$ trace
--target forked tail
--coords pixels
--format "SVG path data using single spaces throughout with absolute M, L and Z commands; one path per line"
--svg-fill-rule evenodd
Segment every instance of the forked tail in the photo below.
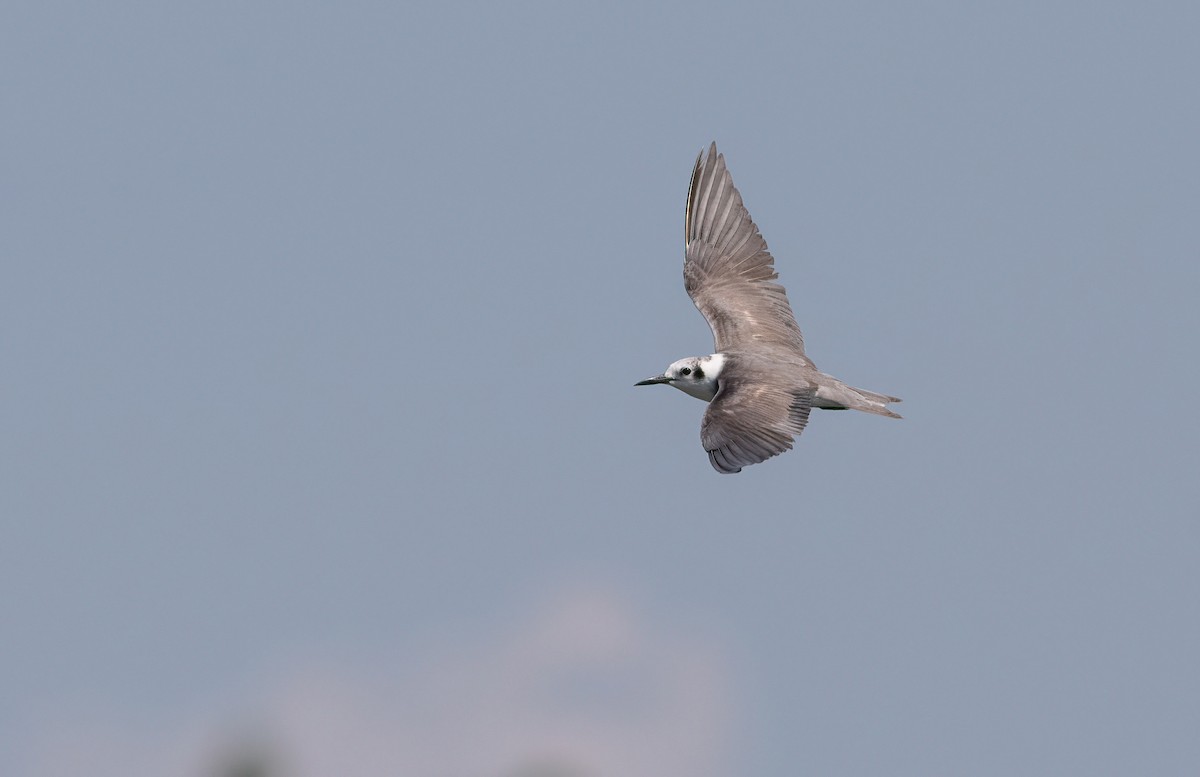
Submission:
M 851 409 L 893 418 L 902 417 L 888 408 L 886 404 L 902 402 L 899 398 L 849 386 L 831 376 L 823 375 L 824 379 L 818 387 L 814 406 L 826 409 Z

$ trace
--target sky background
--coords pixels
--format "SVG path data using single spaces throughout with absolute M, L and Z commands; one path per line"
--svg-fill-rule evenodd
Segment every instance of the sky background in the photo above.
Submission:
M 720 775 L 1195 775 L 1200 767 L 1200 312 L 1200 6 L 1184 3 L 384 3 L 73 3 L 9 2 L 0 13 L 0 773 L 22 777 L 213 776 L 257 760 L 274 776 L 713 777 Z M 712 336 L 681 287 L 683 204 L 695 154 L 715 139 L 771 249 L 817 366 L 854 385 L 903 397 L 903 420 L 818 411 L 794 451 L 731 477 L 715 474 L 697 440 L 703 405 L 675 390 L 632 387 L 679 357 L 710 353 Z

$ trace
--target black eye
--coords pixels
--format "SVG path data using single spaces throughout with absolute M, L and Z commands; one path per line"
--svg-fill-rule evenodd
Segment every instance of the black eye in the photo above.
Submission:
M 690 375 L 692 371 L 691 368 L 689 368 L 685 367 L 680 370 L 681 375 Z

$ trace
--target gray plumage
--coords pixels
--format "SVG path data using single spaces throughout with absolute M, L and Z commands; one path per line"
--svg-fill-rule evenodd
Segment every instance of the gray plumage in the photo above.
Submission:
M 707 156 L 698 156 L 689 188 L 685 218 L 685 253 L 684 274 L 685 288 L 712 328 L 716 351 L 723 352 L 752 345 L 781 347 L 804 358 L 803 337 L 782 286 L 774 282 L 778 277 L 765 241 L 747 211 L 726 167 L 723 155 L 717 154 L 714 142 Z
M 803 338 L 765 242 L 744 205 L 715 142 L 697 158 L 689 189 L 685 221 L 684 287 L 713 330 L 716 353 L 707 357 L 692 357 L 675 362 L 661 375 L 636 384 L 667 383 L 709 402 L 701 427 L 701 440 L 714 468 L 723 473 L 733 473 L 790 449 L 806 425 L 812 408 L 851 409 L 897 418 L 901 417 L 885 406 L 900 399 L 854 388 L 818 371 L 805 353 Z

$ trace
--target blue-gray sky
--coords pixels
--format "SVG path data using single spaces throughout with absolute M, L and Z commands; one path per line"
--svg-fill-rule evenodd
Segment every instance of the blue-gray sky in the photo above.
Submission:
M 1200 8 L 1181 3 L 500 4 L 318 3 L 51 3 L 11 3 L 0 15 L 2 331 L 0 773 L 22 775 L 204 774 L 242 741 L 262 742 L 287 774 L 398 774 L 506 777 L 552 762 L 589 775 L 1184 775 L 1200 769 L 1200 449 L 1195 396 L 1200 348 Z M 673 390 L 631 386 L 679 357 L 711 352 L 711 334 L 681 288 L 683 201 L 695 153 L 715 139 L 771 248 L 817 366 L 853 384 L 903 397 L 903 422 L 851 413 L 817 413 L 794 451 L 730 478 L 714 474 L 697 439 L 703 405 Z

